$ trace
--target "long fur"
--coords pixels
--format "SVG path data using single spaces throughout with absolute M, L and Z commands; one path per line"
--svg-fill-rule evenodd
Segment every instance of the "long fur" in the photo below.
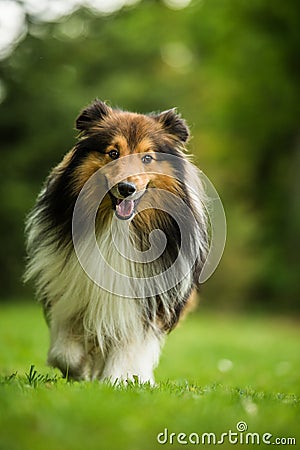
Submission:
M 208 236 L 204 192 L 195 167 L 190 163 L 185 151 L 185 144 L 189 136 L 187 125 L 174 109 L 158 114 L 142 115 L 113 109 L 98 100 L 82 111 L 76 122 L 80 134 L 78 143 L 51 172 L 27 221 L 26 228 L 28 259 L 25 280 L 35 280 L 37 295 L 43 305 L 50 332 L 49 364 L 59 368 L 65 376 L 77 379 L 98 379 L 122 382 L 137 377 L 140 382 L 154 382 L 153 371 L 158 362 L 160 350 L 165 336 L 177 323 L 195 288 L 208 251 Z M 154 206 L 136 213 L 130 220 L 130 242 L 122 238 L 127 221 L 115 219 L 113 195 L 107 194 L 98 209 L 96 221 L 96 239 L 104 260 L 115 270 L 107 272 L 107 265 L 91 260 L 90 253 L 92 237 L 84 233 L 85 220 L 97 202 L 97 186 L 92 187 L 81 212 L 83 228 L 80 244 L 87 255 L 95 276 L 106 281 L 109 286 L 108 290 L 97 285 L 82 268 L 75 253 L 72 235 L 72 219 L 75 205 L 81 190 L 96 171 L 109 166 L 111 149 L 119 151 L 119 162 L 125 155 L 150 153 L 155 156 L 156 164 L 166 168 L 166 174 L 149 172 L 129 178 L 143 194 L 139 204 L 147 201 Z M 149 295 L 147 288 L 137 288 L 137 292 L 133 291 L 131 299 L 120 294 L 120 273 L 132 277 L 149 279 L 149 283 L 153 283 L 154 277 L 171 267 L 177 258 L 179 262 L 180 272 L 186 274 L 169 289 L 167 278 L 160 277 L 157 295 Z M 154 261 L 147 263 L 133 261 L 123 256 L 113 247 L 112 224 L 114 218 L 114 231 L 125 254 L 130 243 L 140 252 L 148 251 L 150 245 L 149 237 L 152 231 L 158 229 L 163 231 L 167 241 L 164 252 Z M 163 210 L 165 199 L 159 195 L 162 190 L 172 193 L 168 208 L 177 208 L 172 199 L 174 195 L 181 199 L 192 212 L 195 220 L 187 247 L 183 251 L 179 227 L 175 220 Z M 115 174 L 108 171 L 103 180 L 113 186 Z M 175 155 L 177 163 L 168 160 L 167 155 Z

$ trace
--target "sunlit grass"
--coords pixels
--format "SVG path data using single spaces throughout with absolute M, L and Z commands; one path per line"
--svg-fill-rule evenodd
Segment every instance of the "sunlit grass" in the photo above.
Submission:
M 170 433 L 212 432 L 222 434 L 230 429 L 236 431 L 236 424 L 241 420 L 247 423 L 249 431 L 261 433 L 268 432 L 278 437 L 298 437 L 300 380 L 299 342 L 300 332 L 295 321 L 270 317 L 221 315 L 204 312 L 190 316 L 168 337 L 156 375 L 157 386 L 131 384 L 127 387 L 114 387 L 96 382 L 90 383 L 66 382 L 57 371 L 45 366 L 48 341 L 48 332 L 39 307 L 16 305 L 1 307 L 0 324 L 1 351 L 0 356 L 0 414 L 1 420 L 0 449 L 15 450 L 90 449 L 152 449 L 160 446 L 155 439 L 166 427 Z M 179 444 L 174 443 L 171 448 L 178 448 Z

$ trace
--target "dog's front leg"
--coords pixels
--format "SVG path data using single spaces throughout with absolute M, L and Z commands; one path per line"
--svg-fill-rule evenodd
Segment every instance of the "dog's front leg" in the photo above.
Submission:
M 125 383 L 129 381 L 137 381 L 143 383 L 149 382 L 150 384 L 154 384 L 154 380 L 153 369 L 157 366 L 159 358 L 162 341 L 163 340 L 150 332 L 145 338 L 140 341 L 133 341 L 126 345 L 114 345 L 110 350 L 106 359 L 104 369 L 101 375 L 101 380 L 107 380 L 114 384 L 115 383 Z
M 48 365 L 59 368 L 65 377 L 80 380 L 90 380 L 92 377 L 92 357 L 88 354 L 82 331 L 79 329 L 74 331 L 74 325 L 70 321 L 60 322 L 50 321 L 50 348 L 48 354 Z

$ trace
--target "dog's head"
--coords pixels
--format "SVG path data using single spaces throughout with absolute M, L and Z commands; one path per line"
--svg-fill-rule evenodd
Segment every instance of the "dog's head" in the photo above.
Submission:
M 167 155 L 176 156 L 178 160 L 184 160 L 184 145 L 189 137 L 189 130 L 184 120 L 173 109 L 157 114 L 146 115 L 128 112 L 117 109 L 113 109 L 101 101 L 96 101 L 81 112 L 76 121 L 76 127 L 80 134 L 80 139 L 74 151 L 81 163 L 76 167 L 74 182 L 78 193 L 92 174 L 100 169 L 105 179 L 108 193 L 104 202 L 107 208 L 113 208 L 117 217 L 123 220 L 132 218 L 140 201 L 144 198 L 148 188 L 158 188 L 177 193 L 181 189 L 176 179 L 176 167 L 168 161 Z

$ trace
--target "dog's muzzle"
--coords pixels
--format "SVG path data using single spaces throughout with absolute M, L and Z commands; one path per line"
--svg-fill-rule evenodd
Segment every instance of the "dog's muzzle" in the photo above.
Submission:
M 113 208 L 115 209 L 115 213 L 118 219 L 127 220 L 133 217 L 137 204 L 144 193 L 144 191 L 138 192 L 135 184 L 131 182 L 123 181 L 112 188 L 109 192 L 112 202 Z

